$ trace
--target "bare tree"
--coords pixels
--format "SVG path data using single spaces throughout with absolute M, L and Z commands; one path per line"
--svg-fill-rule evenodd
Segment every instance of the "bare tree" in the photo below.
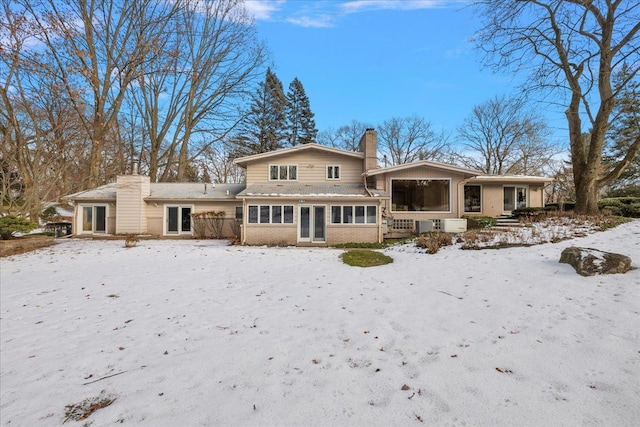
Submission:
M 339 127 L 337 130 L 329 129 L 319 133 L 317 139 L 320 144 L 326 145 L 351 151 L 358 151 L 359 147 L 359 142 L 362 136 L 368 128 L 373 128 L 373 126 L 369 124 L 355 120 L 352 120 L 350 124 Z
M 87 186 L 97 186 L 104 180 L 103 155 L 107 139 L 113 135 L 126 91 L 139 76 L 145 73 L 145 62 L 160 52 L 158 47 L 165 35 L 165 27 L 171 15 L 180 8 L 180 1 L 170 2 L 159 2 L 152 0 L 44 0 L 36 2 L 29 0 L 17 0 L 12 3 L 12 10 L 25 17 L 32 29 L 31 60 L 38 65 L 37 72 L 55 77 L 59 86 L 64 89 L 91 142 Z
M 261 72 L 260 68 L 265 60 L 264 46 L 256 40 L 255 31 L 240 0 L 221 0 L 213 2 L 202 2 L 194 0 L 184 0 L 182 8 L 170 23 L 171 35 L 163 44 L 164 55 L 155 55 L 147 67 L 148 72 L 138 78 L 138 85 L 132 88 L 133 98 L 143 120 L 143 127 L 149 138 L 147 147 L 149 174 L 152 180 L 166 181 L 175 168 L 175 180 L 183 181 L 189 162 L 213 144 L 225 138 L 241 118 L 239 104 L 249 92 L 253 81 Z
M 74 187 L 78 174 L 78 160 L 85 157 L 86 140 L 81 134 L 79 124 L 72 110 L 72 105 L 64 91 L 50 74 L 37 74 L 38 67 L 31 59 L 27 48 L 33 33 L 28 21 L 22 14 L 13 11 L 8 1 L 1 0 L 3 14 L 0 20 L 0 71 L 3 78 L 0 82 L 0 155 L 2 159 L 2 188 L 3 208 L 10 212 L 28 216 L 36 222 L 42 209 L 42 201 L 58 197 Z
M 473 108 L 472 112 L 458 128 L 458 139 L 466 150 L 458 157 L 466 166 L 480 170 L 487 174 L 539 173 L 547 163 L 557 152 L 547 141 L 549 133 L 544 122 L 528 109 L 521 98 L 510 98 L 503 96 L 494 98 Z
M 598 190 L 618 178 L 631 163 L 640 147 L 640 134 L 629 141 L 626 155 L 606 170 L 601 167 L 606 135 L 617 95 L 638 75 L 640 44 L 638 34 L 640 30 L 640 2 L 625 0 L 476 0 L 475 4 L 482 15 L 484 27 L 476 36 L 478 47 L 487 53 L 486 62 L 501 70 L 530 72 L 526 87 L 561 92 L 557 97 L 566 109 L 565 114 L 567 121 L 576 194 L 576 212 L 590 214 L 597 213 Z M 616 71 L 626 63 L 632 67 L 624 82 L 614 87 L 612 80 Z M 585 143 L 582 136 L 585 131 L 591 131 L 591 138 Z M 563 95 L 568 97 L 562 102 Z
M 415 116 L 401 118 L 392 118 L 383 122 L 378 128 L 379 150 L 385 160 L 385 165 L 396 165 L 408 163 L 420 160 L 441 160 L 448 147 L 447 139 L 444 134 L 438 134 L 432 130 L 431 123 L 422 118 Z
M 232 151 L 226 148 L 228 144 L 217 144 L 214 146 L 209 146 L 201 155 L 203 169 L 207 172 L 213 182 L 224 183 L 240 183 L 245 181 L 244 170 L 234 164 L 233 159 Z

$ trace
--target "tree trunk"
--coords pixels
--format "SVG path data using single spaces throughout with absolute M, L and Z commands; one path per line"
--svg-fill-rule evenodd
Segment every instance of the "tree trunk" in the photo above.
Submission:
M 573 169 L 576 197 L 575 213 L 586 215 L 595 215 L 599 213 L 598 204 L 598 191 L 599 189 L 597 181 L 598 177 L 597 171 L 593 168 L 583 164 L 574 164 Z

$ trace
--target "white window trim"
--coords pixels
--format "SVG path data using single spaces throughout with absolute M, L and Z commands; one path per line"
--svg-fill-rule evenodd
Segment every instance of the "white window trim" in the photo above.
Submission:
M 350 226 L 354 225 L 358 226 L 377 225 L 378 223 L 379 209 L 379 205 L 367 204 L 368 205 L 356 204 L 353 205 L 349 204 L 335 204 L 329 206 L 329 223 L 333 226 Z M 355 207 L 364 207 L 364 223 L 359 223 L 355 222 Z M 344 207 L 346 206 L 352 208 L 353 215 L 352 216 L 352 222 L 347 223 L 343 222 L 344 214 Z M 375 207 L 376 211 L 376 217 L 375 222 L 368 222 L 367 207 Z M 333 215 L 332 215 L 334 207 L 340 207 L 341 221 L 340 223 L 333 222 Z
M 292 204 L 248 204 L 246 214 L 247 224 L 252 225 L 288 225 L 295 224 L 295 206 Z M 281 213 L 281 222 L 277 223 L 272 222 L 272 216 L 273 214 L 272 209 L 274 206 L 278 206 L 282 208 Z M 265 206 L 269 207 L 269 222 L 261 222 L 260 209 Z M 250 222 L 249 208 L 256 206 L 258 210 L 257 222 Z M 285 207 L 291 207 L 292 218 L 292 222 L 285 222 Z
M 268 167 L 268 177 L 269 181 L 296 181 L 298 180 L 299 170 L 298 164 L 269 164 Z M 290 167 L 295 165 L 296 169 L 296 179 L 280 179 L 279 176 L 280 167 L 287 167 L 287 177 L 289 177 L 289 167 Z M 278 178 L 274 179 L 271 176 L 271 168 L 274 166 L 278 167 Z
M 402 178 L 391 178 L 390 182 L 391 196 L 390 203 L 393 207 L 393 181 L 409 181 L 413 180 L 418 181 L 424 181 L 428 180 L 435 181 L 449 181 L 449 210 L 423 211 L 394 211 L 392 208 L 391 212 L 404 213 L 439 213 L 439 214 L 452 212 L 452 178 L 435 178 L 421 177 L 417 178 L 409 177 L 404 177 Z
M 195 205 L 191 204 L 163 204 L 163 236 L 193 235 L 193 215 L 195 212 Z M 178 233 L 172 232 L 168 232 L 168 208 L 175 207 L 179 208 L 178 229 Z M 191 212 L 191 218 L 190 231 L 188 232 L 182 231 L 181 228 L 182 217 L 181 208 L 190 208 Z
M 341 180 L 342 176 L 342 169 L 340 164 L 327 164 L 325 168 L 325 176 L 326 180 L 333 181 L 337 181 Z M 338 178 L 333 177 L 329 177 L 329 169 L 330 167 L 334 168 L 334 176 L 335 174 L 335 168 L 338 168 Z
M 109 203 L 78 203 L 77 226 L 76 234 L 108 234 Z M 96 216 L 94 210 L 92 209 L 96 207 L 105 207 L 105 232 L 95 232 L 95 226 Z M 93 212 L 92 213 L 93 216 L 92 221 L 92 230 L 83 230 L 84 214 L 84 207 L 91 207 Z

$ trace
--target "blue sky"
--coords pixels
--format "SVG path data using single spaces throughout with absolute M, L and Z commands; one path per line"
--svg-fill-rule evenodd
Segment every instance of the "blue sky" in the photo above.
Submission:
M 518 81 L 511 76 L 482 69 L 480 52 L 475 51 L 469 40 L 479 25 L 467 1 L 407 0 L 310 1 L 294 0 L 259 0 L 246 2 L 248 9 L 254 14 L 259 36 L 267 42 L 272 54 L 273 68 L 285 87 L 296 77 L 301 81 L 310 100 L 317 127 L 320 131 L 350 123 L 352 119 L 376 125 L 389 118 L 417 115 L 431 122 L 435 130 L 455 135 L 455 130 L 474 107 L 497 95 L 514 94 Z M 563 115 L 548 115 L 550 127 L 563 127 Z

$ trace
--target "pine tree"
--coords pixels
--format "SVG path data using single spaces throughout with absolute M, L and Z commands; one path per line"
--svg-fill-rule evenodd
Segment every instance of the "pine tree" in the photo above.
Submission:
M 265 80 L 259 83 L 259 87 L 251 98 L 250 109 L 241 127 L 243 135 L 235 138 L 234 155 L 245 155 L 258 154 L 283 148 L 286 138 L 285 132 L 286 126 L 286 117 L 285 113 L 286 101 L 282 84 L 278 77 L 268 68 L 266 72 Z
M 290 146 L 315 142 L 318 131 L 315 126 L 314 115 L 311 111 L 309 100 L 302 84 L 296 77 L 290 84 L 286 102 L 286 117 L 287 129 L 286 133 L 287 141 Z
M 607 149 L 603 158 L 603 164 L 605 168 L 612 169 L 626 154 L 634 140 L 640 136 L 640 82 L 629 78 L 631 71 L 625 63 L 614 79 L 616 89 L 622 88 L 618 94 L 614 111 L 614 116 L 608 132 Z M 620 195 L 637 190 L 640 185 L 640 153 L 635 156 L 630 165 L 617 180 L 610 184 L 609 194 Z M 626 86 L 621 83 L 627 81 Z

